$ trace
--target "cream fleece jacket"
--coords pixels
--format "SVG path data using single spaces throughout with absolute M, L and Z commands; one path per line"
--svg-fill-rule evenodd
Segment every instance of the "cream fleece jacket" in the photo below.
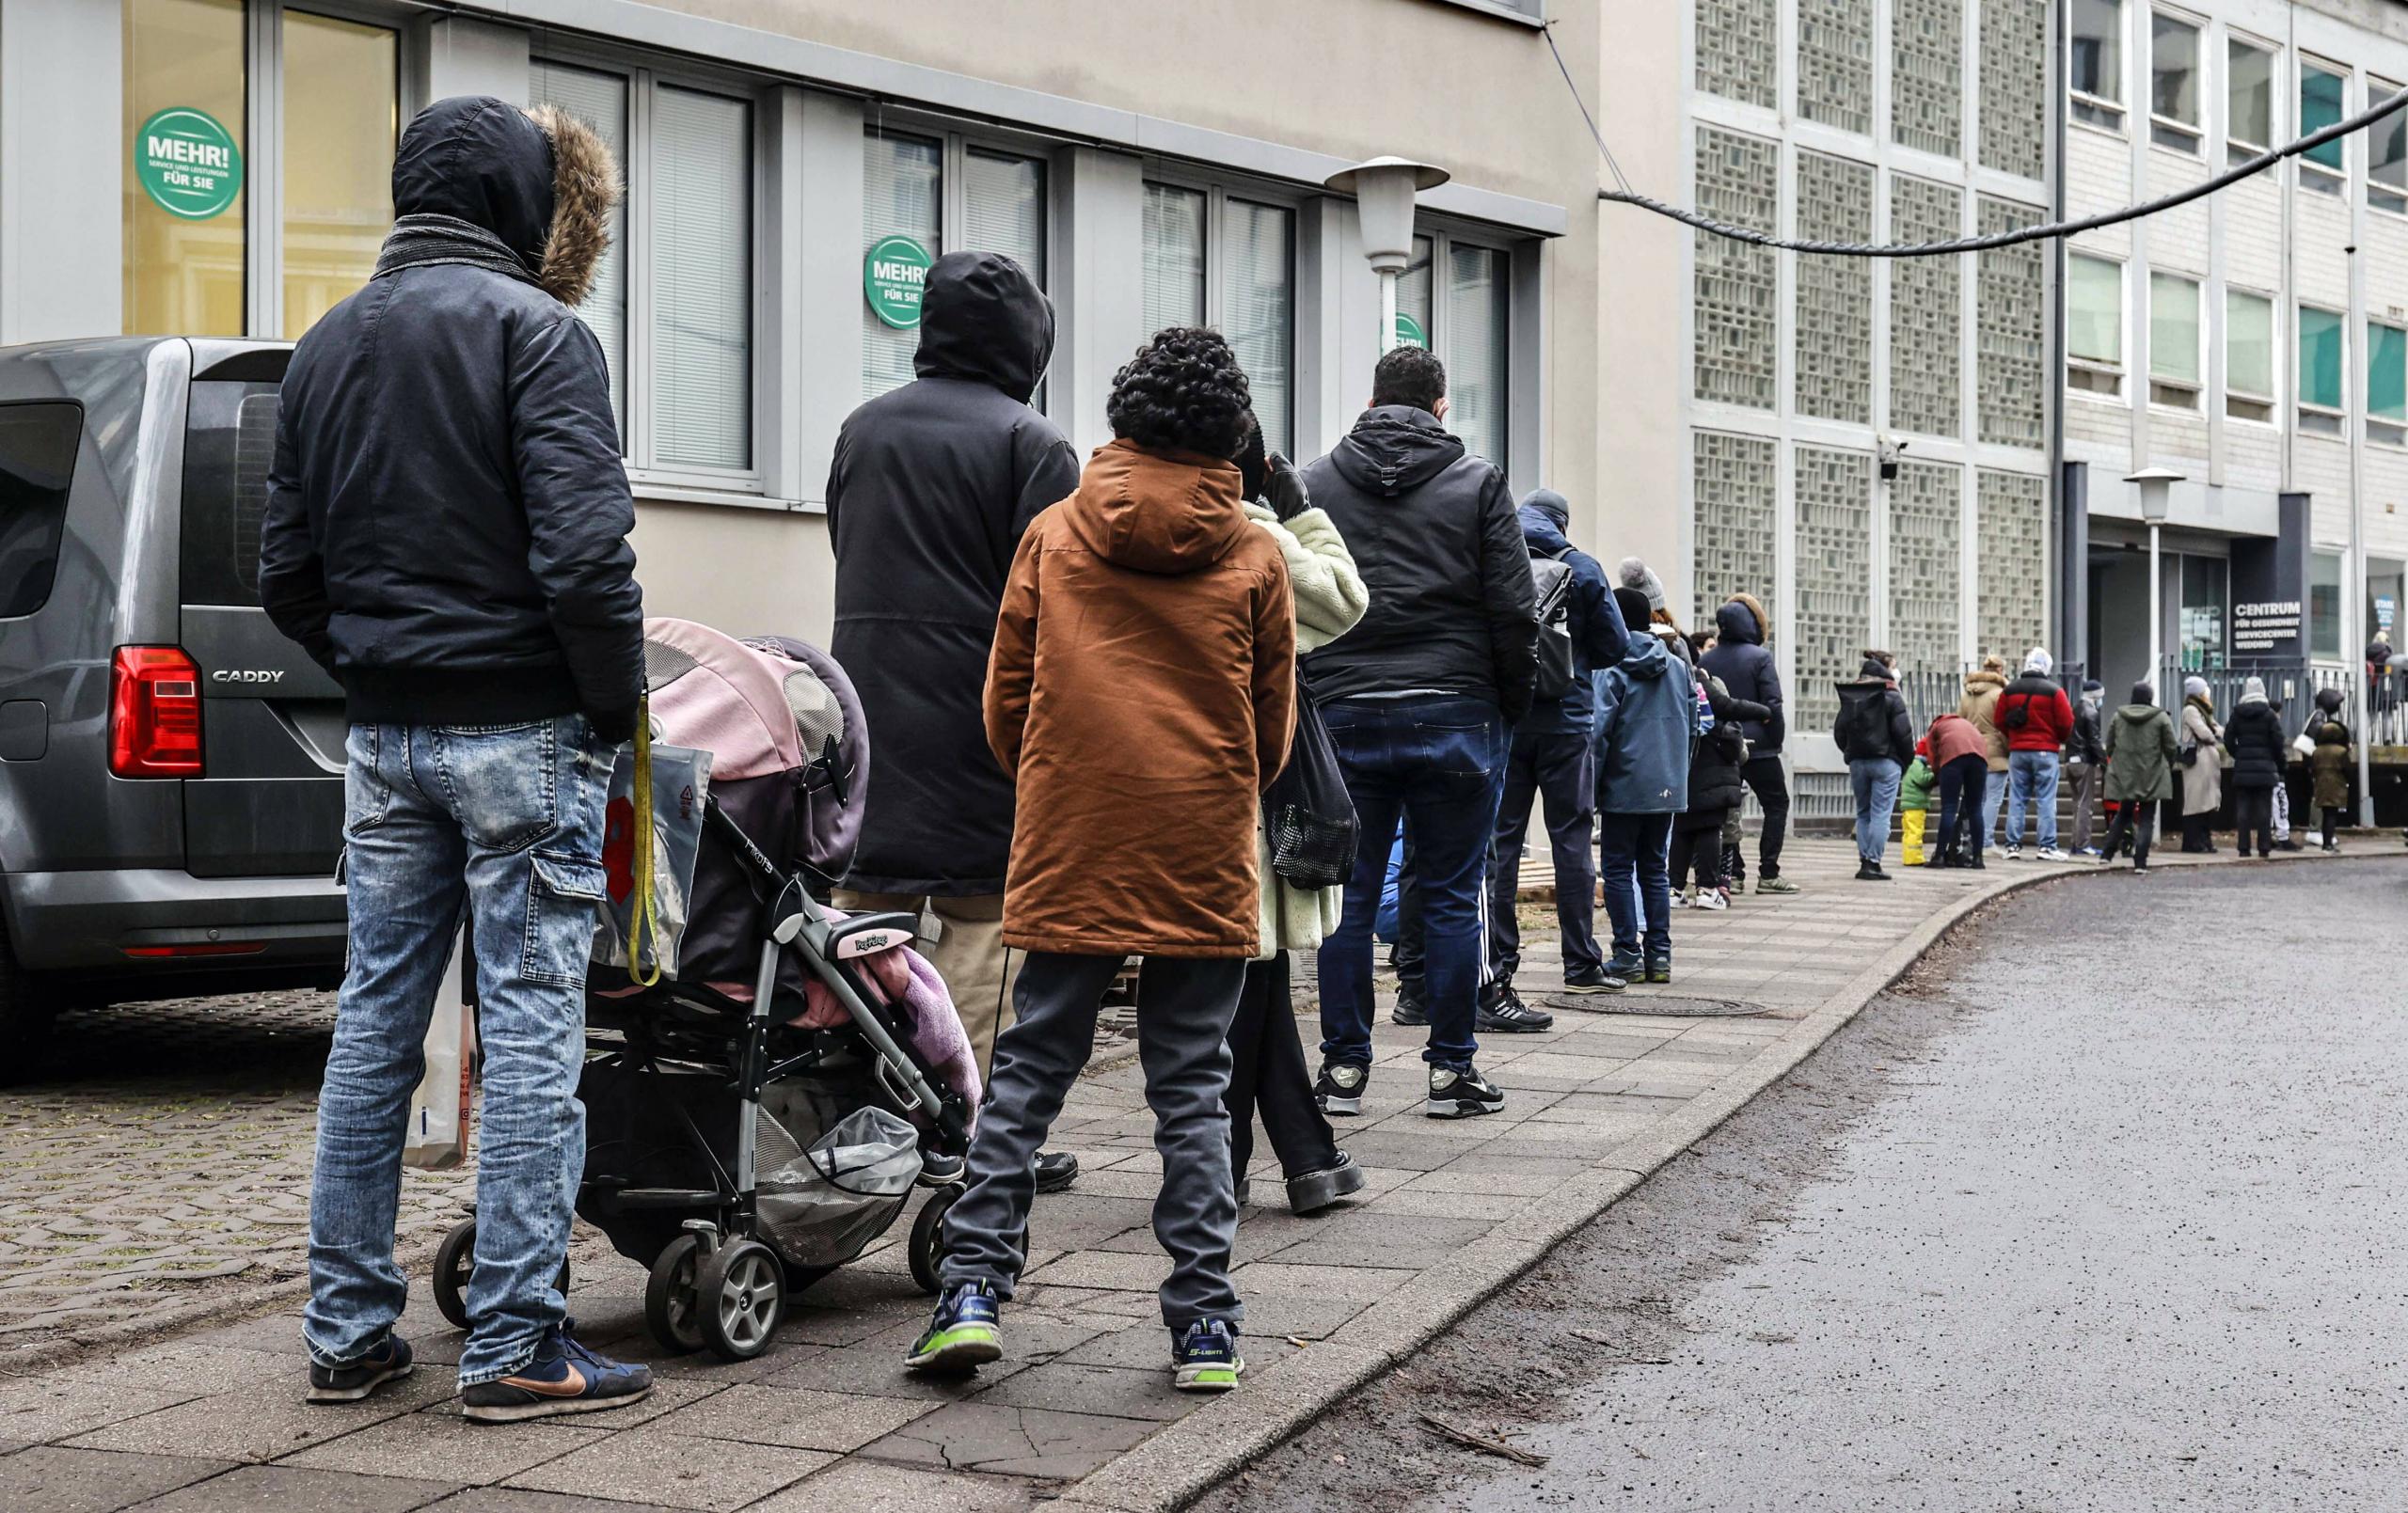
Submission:
M 1360 623 L 1368 608 L 1368 592 L 1339 530 L 1323 511 L 1310 508 L 1283 524 L 1269 508 L 1248 503 L 1245 513 L 1278 543 L 1288 566 L 1295 608 L 1299 655 L 1326 645 Z M 1317 890 L 1297 889 L 1278 879 L 1272 869 L 1267 839 L 1259 825 L 1259 913 L 1261 959 L 1268 960 L 1280 950 L 1315 950 L 1342 919 L 1343 887 Z

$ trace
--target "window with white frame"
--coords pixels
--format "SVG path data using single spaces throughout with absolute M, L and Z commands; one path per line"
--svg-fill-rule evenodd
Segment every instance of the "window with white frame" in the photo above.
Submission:
M 2151 52 L 2150 139 L 2154 145 L 2195 155 L 2201 147 L 2200 25 L 2190 20 L 2162 11 L 2152 12 Z
M 2408 214 L 2408 108 L 2378 120 L 2366 134 L 2368 157 L 2367 200 L 2369 208 L 2398 214 Z M 2397 101 L 2402 95 L 2401 86 L 2368 75 L 2369 107 L 2386 101 Z
M 2346 72 L 2329 65 L 2303 60 L 2300 71 L 2299 132 L 2304 137 L 2338 122 L 2347 117 L 2348 83 Z M 2347 171 L 2346 138 L 2336 138 L 2305 152 L 2297 159 L 2301 188 L 2336 197 L 2344 194 Z
M 2269 49 L 2235 37 L 2227 41 L 2227 103 L 2226 133 L 2228 164 L 2238 164 L 2257 157 L 2273 145 L 2275 125 L 2274 89 L 2274 54 Z
M 1247 376 L 1255 411 L 1268 448 L 1293 455 L 1294 445 L 1295 213 L 1293 207 L 1254 197 L 1243 190 L 1148 181 L 1144 189 L 1141 303 L 1148 335 L 1173 325 L 1212 325 L 1224 334 Z
M 2367 430 L 2368 441 L 2394 447 L 2408 446 L 2408 329 L 2378 321 L 2367 324 Z
M 1048 277 L 1047 163 L 1042 158 L 936 127 L 925 131 L 874 120 L 863 131 L 863 256 L 882 242 L 899 237 L 914 244 L 930 263 L 948 250 L 993 251 L 1013 258 L 1041 289 Z M 916 323 L 897 325 L 865 303 L 863 311 L 862 398 L 867 401 L 912 380 L 919 333 Z
M 1447 424 L 1471 452 L 1504 467 L 1510 466 L 1509 392 L 1511 333 L 1511 256 L 1504 250 L 1474 244 L 1442 232 L 1415 237 L 1411 263 L 1399 283 L 1400 340 L 1419 339 L 1438 355 L 1447 370 L 1450 406 Z
M 655 481 L 743 490 L 759 482 L 754 443 L 755 297 L 753 274 L 756 182 L 753 102 L 740 92 L 633 69 L 538 58 L 531 71 L 531 96 L 585 119 L 610 145 L 625 169 L 628 188 L 590 295 L 578 311 L 603 346 L 629 469 Z
M 2226 292 L 2225 355 L 2226 413 L 2229 418 L 2266 423 L 2273 419 L 2276 401 L 2275 388 L 2273 304 L 2272 297 L 2249 291 L 2228 288 Z
M 2124 117 L 2123 54 L 2123 19 L 2121 0 L 2072 0 L 2069 20 L 2068 47 L 2069 109 L 2073 119 L 2112 131 L 2121 131 Z
M 2071 253 L 2067 261 L 2067 385 L 2072 388 L 2110 398 L 2122 392 L 2124 264 L 2116 260 L 2083 253 Z
M 2157 405 L 2194 411 L 2199 409 L 2201 383 L 2201 316 L 2200 283 L 2194 278 L 2153 271 L 2150 277 L 2150 402 Z
M 2295 380 L 2298 401 L 2298 426 L 2302 432 L 2338 437 L 2345 430 L 2346 383 L 2346 322 L 2341 313 L 2303 304 L 2297 307 L 2298 352 Z

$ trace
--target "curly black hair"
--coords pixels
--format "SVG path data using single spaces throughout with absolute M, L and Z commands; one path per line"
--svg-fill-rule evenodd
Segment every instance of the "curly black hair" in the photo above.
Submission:
M 1246 417 L 1245 433 L 1235 454 L 1235 461 L 1239 464 L 1244 498 L 1250 501 L 1264 497 L 1269 479 L 1268 450 L 1259 419 L 1249 408 Z
M 1150 449 L 1183 450 L 1222 458 L 1236 456 L 1250 423 L 1251 386 L 1231 348 L 1219 333 L 1202 327 L 1169 327 L 1156 333 L 1116 375 L 1105 415 L 1116 434 Z

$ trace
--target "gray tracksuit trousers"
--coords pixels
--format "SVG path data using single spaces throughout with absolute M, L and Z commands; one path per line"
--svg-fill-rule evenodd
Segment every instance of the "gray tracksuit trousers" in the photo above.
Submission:
M 1149 958 L 1139 983 L 1138 1041 L 1164 1175 L 1152 1212 L 1154 1232 L 1174 1265 L 1160 1292 L 1164 1321 L 1175 1333 L 1201 1317 L 1241 1324 L 1244 1310 L 1228 1275 L 1238 1223 L 1224 1097 L 1232 1067 L 1226 1039 L 1248 965 L 1243 959 Z M 1070 1087 L 1090 1055 L 1100 1001 L 1119 968 L 1121 958 L 1031 952 L 1015 987 L 1016 1020 L 996 1041 L 993 1071 L 968 1158 L 968 1188 L 946 1218 L 940 1274 L 944 1286 L 985 1281 L 1008 1300 L 1025 1261 L 1026 1228 L 1035 1188 L 1034 1162 Z

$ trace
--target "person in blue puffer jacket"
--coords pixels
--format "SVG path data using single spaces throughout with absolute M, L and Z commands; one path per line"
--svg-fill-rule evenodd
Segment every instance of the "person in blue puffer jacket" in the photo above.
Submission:
M 1671 979 L 1668 853 L 1673 817 L 1687 808 L 1692 739 L 1698 732 L 1698 696 L 1689 670 L 1672 658 L 1661 637 L 1633 636 L 1624 658 L 1597 679 L 1596 741 L 1604 890 L 1613 932 L 1613 954 L 1604 971 L 1618 982 L 1669 983 Z M 1649 608 L 1641 591 L 1617 587 L 1613 596 L 1625 623 L 1645 623 Z

